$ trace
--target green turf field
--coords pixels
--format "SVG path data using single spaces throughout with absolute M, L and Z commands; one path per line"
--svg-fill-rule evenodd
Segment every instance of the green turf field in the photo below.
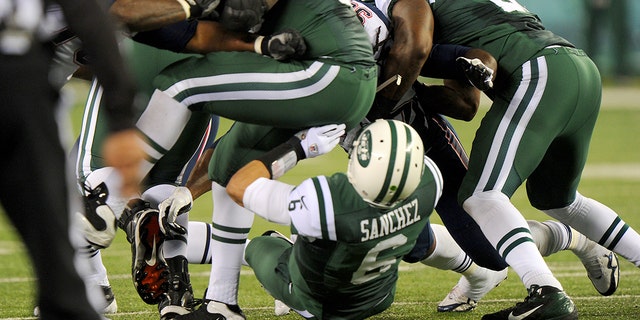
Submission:
M 640 216 L 635 206 L 640 188 L 640 146 L 637 142 L 640 131 L 640 93 L 625 96 L 614 92 L 606 97 L 596 130 L 589 160 L 580 189 L 582 194 L 597 199 L 613 208 L 633 227 L 640 229 Z M 435 311 L 437 304 L 457 282 L 458 274 L 428 268 L 420 264 L 402 264 L 395 304 L 389 310 L 373 319 L 479 319 L 482 314 L 496 311 L 508 307 L 524 298 L 526 291 L 515 273 L 509 272 L 509 278 L 485 297 L 473 312 L 461 314 L 439 314 Z M 640 270 L 626 261 L 621 261 L 621 278 L 619 290 L 612 297 L 601 297 L 592 287 L 580 262 L 569 251 L 547 258 L 550 266 L 576 304 L 582 319 L 638 319 L 640 308 Z M 22 244 L 8 224 L 4 215 L 0 215 L 0 319 L 33 319 L 35 282 Z M 158 319 L 156 307 L 144 304 L 138 297 L 133 287 L 130 276 L 130 249 L 121 231 L 113 245 L 102 253 L 118 303 L 118 313 L 107 316 L 112 319 Z M 273 300 L 262 289 L 249 269 L 245 267 L 241 275 L 239 302 L 249 319 L 300 319 L 293 315 L 278 317 L 273 316 Z M 309 175 L 328 174 L 345 168 L 346 158 L 340 149 L 320 159 L 307 160 L 283 177 L 288 182 L 294 183 Z M 191 278 L 196 296 L 201 296 L 208 283 L 209 266 L 191 265 Z M 211 221 L 211 205 L 210 193 L 197 200 L 191 216 L 192 220 Z M 529 206 L 522 189 L 513 197 L 514 201 L 527 218 L 543 220 L 547 217 L 538 213 Z M 464 143 L 468 146 L 482 113 L 472 123 L 454 122 Z M 250 238 L 272 227 L 287 232 L 284 228 L 257 219 Z M 438 222 L 437 216 L 433 216 L 433 222 Z M 640 87 L 636 87 L 634 92 L 640 92 Z

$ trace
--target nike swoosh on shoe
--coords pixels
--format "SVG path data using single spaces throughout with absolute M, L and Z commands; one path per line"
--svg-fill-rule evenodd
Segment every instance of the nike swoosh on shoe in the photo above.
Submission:
M 145 259 L 145 263 L 147 263 L 147 265 L 152 266 L 156 264 L 156 254 L 157 250 L 155 236 L 153 242 L 152 247 L 151 258 L 149 259 Z
M 515 315 L 514 316 L 513 311 L 509 314 L 508 319 L 509 320 L 520 320 L 525 319 L 530 315 L 543 306 L 544 305 L 540 305 L 530 310 L 519 315 Z

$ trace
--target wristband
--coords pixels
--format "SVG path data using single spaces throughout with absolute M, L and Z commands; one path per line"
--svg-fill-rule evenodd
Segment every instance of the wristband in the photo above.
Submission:
M 254 42 L 254 51 L 257 53 L 262 55 L 263 54 L 262 47 L 262 43 L 265 37 L 263 36 L 258 36 Z
M 299 160 L 306 158 L 304 151 L 300 143 L 300 139 L 293 137 L 292 138 L 256 159 L 257 160 L 262 162 L 268 170 L 271 176 L 271 179 L 277 179 L 295 166 Z
M 176 0 L 182 7 L 185 12 L 186 16 L 186 19 L 189 19 L 191 16 L 191 6 L 185 1 L 187 0 Z

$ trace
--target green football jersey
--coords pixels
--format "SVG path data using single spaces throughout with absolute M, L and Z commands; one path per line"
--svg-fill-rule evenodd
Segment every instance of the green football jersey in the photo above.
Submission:
M 397 277 L 397 269 L 402 257 L 412 249 L 418 236 L 425 226 L 439 196 L 440 188 L 439 183 L 427 169 L 416 191 L 413 195 L 391 209 L 374 208 L 362 200 L 342 172 L 329 177 L 321 176 L 306 180 L 291 193 L 289 208 L 294 232 L 299 235 L 288 260 L 291 282 L 297 292 L 308 296 L 306 309 L 315 315 L 322 314 L 322 318 L 347 317 L 365 314 L 375 309 L 388 307 L 392 303 Z
M 483 49 L 491 53 L 497 60 L 500 67 L 506 74 L 510 74 L 541 50 L 548 46 L 557 45 L 573 47 L 571 43 L 563 38 L 545 29 L 538 16 L 530 12 L 524 7 L 513 0 L 429 0 L 435 19 L 435 28 L 434 43 L 441 43 L 458 44 Z

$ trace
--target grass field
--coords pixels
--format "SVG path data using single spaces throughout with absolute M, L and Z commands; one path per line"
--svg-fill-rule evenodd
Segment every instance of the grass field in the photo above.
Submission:
M 593 141 L 589 160 L 580 189 L 581 193 L 597 199 L 613 208 L 633 227 L 640 229 L 640 216 L 636 207 L 640 186 L 640 149 L 637 140 L 640 135 L 640 86 L 624 91 L 626 95 L 611 91 L 605 98 Z M 457 282 L 458 274 L 428 268 L 420 264 L 402 264 L 396 299 L 392 307 L 373 319 L 479 319 L 481 315 L 508 307 L 524 298 L 525 290 L 516 274 L 510 271 L 508 279 L 486 296 L 473 312 L 461 314 L 439 314 L 435 311 L 437 304 Z M 621 262 L 621 278 L 619 290 L 611 297 L 602 297 L 593 289 L 579 260 L 569 252 L 563 252 L 547 258 L 548 263 L 576 304 L 582 319 L 638 319 L 640 310 L 640 270 L 625 260 Z M 33 319 L 35 283 L 24 247 L 4 216 L 0 214 L 0 320 L 15 319 Z M 130 278 L 130 249 L 121 231 L 113 245 L 102 253 L 118 303 L 118 313 L 108 316 L 112 319 L 158 319 L 156 308 L 143 303 L 136 294 Z M 273 317 L 273 301 L 258 284 L 250 269 L 244 268 L 241 275 L 239 302 L 249 319 L 297 319 L 295 315 Z M 336 150 L 323 158 L 306 160 L 282 179 L 294 183 L 311 175 L 332 173 L 345 167 L 345 157 L 341 150 Z M 191 278 L 196 296 L 201 295 L 208 282 L 209 265 L 191 265 Z M 191 215 L 192 220 L 210 221 L 212 204 L 209 194 L 197 200 Z M 543 220 L 548 218 L 529 207 L 522 189 L 514 197 L 514 202 L 527 218 Z M 471 123 L 454 122 L 465 145 L 469 145 L 482 113 Z M 257 219 L 250 237 L 257 235 L 270 228 L 285 229 Z M 435 214 L 432 222 L 440 222 Z M 76 118 L 79 110 L 74 110 Z

